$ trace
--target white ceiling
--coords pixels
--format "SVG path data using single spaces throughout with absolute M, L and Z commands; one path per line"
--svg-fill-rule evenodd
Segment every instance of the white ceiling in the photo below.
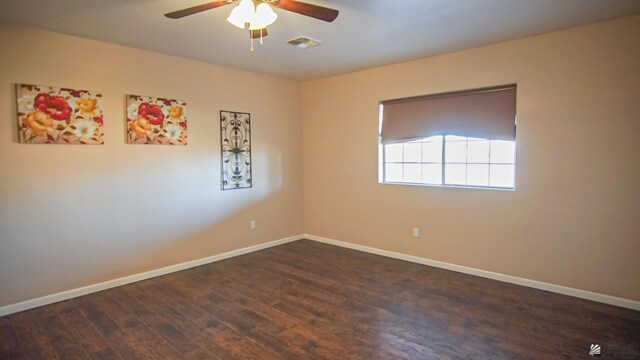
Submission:
M 298 80 L 308 80 L 503 41 L 640 12 L 640 0 L 320 0 L 310 0 L 306 2 L 338 9 L 340 14 L 333 24 L 277 9 L 278 19 L 270 28 L 264 46 L 257 45 L 255 52 L 250 53 L 248 33 L 233 26 L 225 21 L 233 6 L 222 7 L 177 20 L 166 19 L 162 14 L 207 2 L 203 0 L 2 0 L 0 4 L 0 20 L 158 52 L 246 70 Z M 323 41 L 320 47 L 301 50 L 285 43 L 300 34 Z

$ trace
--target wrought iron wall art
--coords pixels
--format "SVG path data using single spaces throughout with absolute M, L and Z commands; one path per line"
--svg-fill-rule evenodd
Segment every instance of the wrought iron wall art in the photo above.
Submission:
M 248 188 L 252 188 L 251 157 L 251 145 L 250 114 L 248 113 L 225 111 L 220 111 L 221 141 L 221 186 L 222 190 L 226 190 Z

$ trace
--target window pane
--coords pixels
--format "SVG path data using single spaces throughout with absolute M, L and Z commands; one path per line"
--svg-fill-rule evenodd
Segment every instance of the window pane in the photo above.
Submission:
M 401 144 L 393 144 L 385 145 L 385 162 L 402 162 L 403 160 L 403 144 L 399 143 Z
M 491 163 L 502 163 L 515 164 L 515 142 L 511 141 L 506 141 L 493 140 L 491 143 L 491 160 L 490 158 Z
M 474 186 L 489 186 L 489 165 L 469 164 L 467 167 L 467 185 Z
M 420 183 L 421 181 L 421 165 L 419 164 L 404 164 L 404 181 L 407 182 L 416 183 Z
M 467 163 L 489 163 L 489 155 L 490 141 L 486 140 L 479 140 L 477 141 L 469 141 L 467 145 Z
M 422 164 L 422 182 L 428 184 L 435 184 L 442 185 L 442 164 Z
M 427 162 L 442 163 L 442 139 L 438 142 L 435 141 L 431 142 L 427 142 L 423 143 L 422 152 L 422 162 Z
M 448 135 L 447 134 L 446 139 L 447 142 L 452 141 L 450 142 L 457 141 L 465 141 L 468 139 L 465 137 L 453 135 Z
M 402 174 L 402 164 L 387 163 L 386 165 L 385 163 L 385 181 L 392 182 L 402 182 L 403 179 Z
M 499 187 L 505 187 L 514 188 L 514 165 L 496 165 L 490 164 L 490 176 L 489 185 Z
M 513 188 L 515 181 L 515 141 L 503 141 L 447 135 L 448 136 L 435 136 L 409 142 L 380 146 L 385 150 L 384 182 L 423 184 Z M 445 147 L 445 162 L 444 174 L 442 166 L 443 142 Z
M 404 146 L 404 162 L 420 162 L 421 160 L 422 144 L 420 143 L 410 142 L 412 143 L 405 143 Z
M 445 183 L 455 185 L 466 185 L 466 164 L 445 164 Z
M 442 143 L 443 139 L 443 137 L 442 135 L 438 135 L 436 136 L 432 136 L 424 139 L 424 142 L 435 142 Z
M 449 136 L 447 136 L 447 140 L 445 142 L 445 162 L 448 163 L 452 162 L 465 163 L 466 161 L 466 145 L 467 147 L 466 141 L 459 141 L 449 142 L 448 140 Z

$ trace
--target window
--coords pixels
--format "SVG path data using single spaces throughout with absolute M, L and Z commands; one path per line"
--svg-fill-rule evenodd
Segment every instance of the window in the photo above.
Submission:
M 509 189 L 515 188 L 515 86 L 506 87 L 383 102 L 380 106 L 380 182 L 425 185 Z
M 408 142 L 384 145 L 383 172 L 383 182 L 478 187 L 514 188 L 515 163 L 515 145 L 513 141 L 491 140 L 476 138 L 449 135 L 445 136 L 440 135 Z

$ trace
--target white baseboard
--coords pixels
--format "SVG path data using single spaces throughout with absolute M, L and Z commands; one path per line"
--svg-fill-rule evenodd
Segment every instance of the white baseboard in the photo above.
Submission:
M 420 257 L 364 246 L 313 235 L 307 234 L 300 236 L 306 239 L 378 255 L 407 261 L 477 276 L 538 289 L 594 301 L 640 311 L 640 301 L 636 301 L 588 291 L 557 285 L 489 271 L 448 263 Z
M 345 242 L 309 234 L 303 234 L 256 245 L 166 267 L 82 287 L 61 292 L 0 307 L 0 317 L 26 310 L 100 291 L 203 265 L 295 241 L 305 239 L 397 259 L 444 269 L 543 290 L 636 310 L 640 312 L 640 302 L 632 300 L 587 291 L 538 281 L 483 270 L 434 260 Z
M 206 264 L 215 262 L 279 245 L 302 239 L 302 236 L 298 235 L 231 251 L 199 259 L 173 265 L 145 272 L 86 286 L 57 293 L 0 307 L 0 317 L 14 313 L 50 304 L 88 294 L 140 281 Z

